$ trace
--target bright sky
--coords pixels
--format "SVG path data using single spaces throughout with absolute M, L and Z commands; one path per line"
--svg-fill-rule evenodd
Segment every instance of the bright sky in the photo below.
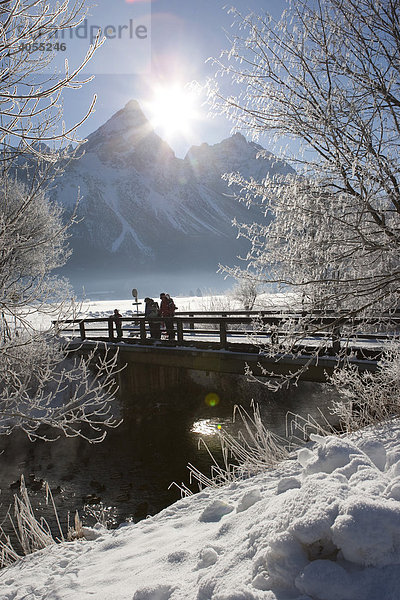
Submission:
M 205 98 L 200 89 L 215 70 L 206 60 L 211 56 L 217 57 L 222 49 L 229 47 L 227 38 L 232 22 L 232 15 L 227 15 L 226 0 L 112 0 L 96 0 L 96 6 L 91 7 L 87 25 L 82 24 L 74 39 L 66 39 L 66 50 L 58 53 L 58 60 L 68 57 L 71 62 L 83 56 L 90 41 L 91 25 L 100 25 L 107 35 L 107 41 L 92 63 L 95 79 L 80 90 L 73 90 L 65 92 L 65 108 L 64 113 L 67 123 L 80 118 L 95 92 L 98 96 L 96 112 L 81 129 L 81 135 L 87 135 L 101 125 L 131 99 L 137 99 L 161 136 L 168 142 L 179 156 L 183 156 L 191 145 L 204 142 L 215 143 L 229 135 L 232 124 L 225 120 L 207 118 L 208 107 L 201 106 Z M 247 15 L 252 9 L 256 12 L 269 12 L 277 18 L 285 6 L 284 0 L 236 0 L 235 7 Z M 186 86 L 193 83 L 190 92 L 186 91 Z M 179 120 L 181 127 L 176 127 Z

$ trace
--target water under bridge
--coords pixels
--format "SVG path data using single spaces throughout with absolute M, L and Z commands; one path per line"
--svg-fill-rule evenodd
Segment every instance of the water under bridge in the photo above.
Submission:
M 342 361 L 355 365 L 360 371 L 375 371 L 384 349 L 398 333 L 400 326 L 400 318 L 396 316 L 379 316 L 368 320 L 351 318 L 351 322 L 340 313 L 307 315 L 308 333 L 287 349 L 288 330 L 293 328 L 293 323 L 304 321 L 305 314 L 270 311 L 192 311 L 176 313 L 173 319 L 175 340 L 168 340 L 163 329 L 165 320 L 154 318 L 152 324 L 161 324 L 161 339 L 150 338 L 149 320 L 142 315 L 122 317 L 118 325 L 111 319 L 106 317 L 69 320 L 62 324 L 62 334 L 69 338 L 69 348 L 73 351 L 87 353 L 95 348 L 98 353 L 118 349 L 120 364 L 127 365 L 126 378 L 129 371 L 143 374 L 146 386 L 157 371 L 156 379 L 167 384 L 179 369 L 243 375 L 247 367 L 257 377 L 273 376 L 280 377 L 298 373 L 299 379 L 316 382 L 325 382 L 327 378 Z

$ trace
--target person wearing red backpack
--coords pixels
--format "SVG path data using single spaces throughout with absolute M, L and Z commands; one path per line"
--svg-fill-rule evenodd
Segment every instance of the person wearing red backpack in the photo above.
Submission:
M 165 325 L 169 340 L 175 340 L 175 333 L 174 329 L 173 318 L 175 314 L 176 307 L 173 300 L 170 295 L 165 293 L 160 293 L 160 301 L 161 299 L 159 314 L 164 320 Z

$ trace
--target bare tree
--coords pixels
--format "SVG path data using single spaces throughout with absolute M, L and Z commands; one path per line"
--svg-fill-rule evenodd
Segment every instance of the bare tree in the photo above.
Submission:
M 278 22 L 267 16 L 244 16 L 233 10 L 239 28 L 230 48 L 217 62 L 219 75 L 229 75 L 239 91 L 236 96 L 226 96 L 218 85 L 213 85 L 211 92 L 214 110 L 221 112 L 233 120 L 236 128 L 247 131 L 253 136 L 268 135 L 284 144 L 296 142 L 301 148 L 291 156 L 297 175 L 267 178 L 263 181 L 246 181 L 237 174 L 230 174 L 229 181 L 241 187 L 240 200 L 260 205 L 263 216 L 258 224 L 239 224 L 239 233 L 250 241 L 247 265 L 256 273 L 255 280 L 280 284 L 283 289 L 296 290 L 306 310 L 342 311 L 341 316 L 329 326 L 332 330 L 349 317 L 397 309 L 400 290 L 400 168 L 399 159 L 400 103 L 399 75 L 400 28 L 398 2 L 391 0 L 332 0 L 312 2 L 297 0 L 291 3 Z M 302 322 L 288 325 L 288 348 L 312 332 L 312 322 L 305 317 Z M 225 268 L 231 274 L 241 277 L 242 268 Z
M 51 65 L 51 55 L 41 48 L 61 30 L 78 25 L 85 16 L 84 1 L 55 3 L 53 8 L 43 0 L 0 0 L 0 319 L 0 434 L 9 434 L 16 426 L 32 437 L 51 439 L 62 433 L 69 436 L 79 435 L 95 441 L 102 440 L 106 426 L 114 426 L 119 423 L 110 412 L 116 389 L 116 355 L 99 357 L 94 353 L 87 359 L 73 357 L 57 336 L 59 325 L 52 326 L 50 320 L 57 322 L 74 313 L 76 306 L 68 282 L 51 274 L 55 268 L 63 265 L 69 256 L 67 241 L 69 227 L 73 224 L 75 215 L 65 224 L 60 208 L 48 199 L 46 188 L 65 163 L 65 148 L 73 141 L 80 144 L 75 134 L 80 123 L 68 128 L 61 122 L 63 89 L 81 87 L 78 75 L 101 42 L 99 34 L 78 68 L 70 73 L 67 62 L 63 74 L 45 75 L 45 67 Z M 92 103 L 82 121 L 92 111 Z M 37 45 L 38 51 L 33 52 L 33 44 Z
M 253 310 L 255 303 L 259 293 L 259 289 L 256 281 L 252 278 L 251 274 L 248 274 L 248 278 L 243 278 L 236 284 L 232 290 L 231 294 L 233 298 L 238 301 L 242 305 L 245 310 Z

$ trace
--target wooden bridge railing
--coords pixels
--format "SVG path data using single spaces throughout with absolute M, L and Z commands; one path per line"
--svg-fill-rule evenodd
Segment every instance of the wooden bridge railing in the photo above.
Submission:
M 277 342 L 286 333 L 282 328 L 288 319 L 298 321 L 305 316 L 299 313 L 285 313 L 273 311 L 190 311 L 177 313 L 173 320 L 177 342 L 182 343 L 186 341 L 194 342 L 202 336 L 212 336 L 222 348 L 228 348 L 228 339 L 233 336 L 247 337 L 250 333 L 267 342 Z M 110 317 L 77 319 L 63 321 L 61 333 L 74 336 L 78 333 L 81 340 L 123 341 L 133 343 L 145 343 L 148 339 L 150 319 L 140 316 L 121 317 L 121 329 L 115 335 Z M 342 333 L 346 323 L 339 313 L 327 317 L 316 314 L 308 315 L 309 331 L 310 337 L 323 340 L 326 345 L 330 344 L 332 352 L 336 355 L 340 350 Z M 379 316 L 368 321 L 372 328 L 379 330 L 375 332 L 362 332 L 357 335 L 364 340 L 387 340 L 400 332 L 400 318 L 389 316 L 385 317 Z M 353 319 L 351 321 L 352 326 L 366 326 L 365 319 Z M 162 324 L 165 319 L 153 317 L 152 322 Z M 384 330 L 390 322 L 393 331 L 388 333 Z M 255 327 L 255 321 L 259 326 Z

